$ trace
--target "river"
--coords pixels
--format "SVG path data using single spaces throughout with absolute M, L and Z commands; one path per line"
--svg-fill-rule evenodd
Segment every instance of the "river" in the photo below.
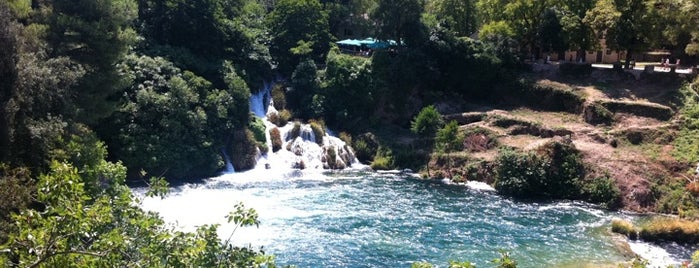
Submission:
M 265 251 L 276 256 L 278 264 L 292 264 L 301 267 L 409 267 L 412 262 L 425 261 L 445 267 L 449 260 L 472 262 L 479 267 L 491 267 L 490 261 L 498 256 L 498 249 L 508 250 L 521 267 L 578 267 L 582 264 L 590 264 L 594 267 L 625 260 L 608 228 L 612 217 L 634 218 L 627 215 L 604 211 L 582 203 L 561 202 L 547 203 L 520 202 L 498 196 L 493 191 L 439 182 L 418 180 L 407 174 L 353 171 L 329 173 L 318 171 L 275 171 L 257 169 L 250 172 L 227 174 L 201 182 L 174 187 L 167 199 L 146 198 L 141 205 L 146 209 L 159 212 L 167 221 L 177 223 L 182 229 L 193 230 L 197 225 L 217 223 L 221 224 L 220 235 L 227 238 L 233 227 L 223 219 L 238 201 L 258 211 L 261 223 L 260 228 L 248 227 L 236 230 L 233 239 L 237 245 L 263 246 Z M 634 249 L 652 259 L 654 265 L 663 266 L 689 256 L 687 251 L 680 250 L 672 256 L 661 248 L 638 242 L 630 244 Z

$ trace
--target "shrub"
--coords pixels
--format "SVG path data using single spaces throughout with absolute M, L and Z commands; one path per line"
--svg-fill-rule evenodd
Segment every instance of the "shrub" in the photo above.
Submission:
M 630 239 L 637 239 L 638 235 L 638 230 L 634 227 L 632 223 L 628 221 L 620 219 L 613 219 L 611 224 L 612 226 L 612 232 L 617 233 L 624 235 Z
M 367 132 L 356 137 L 353 141 L 352 146 L 354 150 L 355 154 L 359 161 L 363 163 L 369 163 L 373 161 L 379 147 L 379 142 L 376 136 L 372 132 Z
M 273 103 L 276 110 L 280 111 L 286 108 L 286 101 L 284 85 L 280 84 L 275 84 L 272 88 L 271 94 Z
M 532 198 L 576 198 L 580 196 L 581 192 L 579 180 L 584 174 L 584 168 L 580 154 L 570 141 L 554 140 L 540 147 L 534 152 L 517 152 L 510 150 L 501 151 L 496 159 L 497 166 L 496 173 L 495 188 L 502 194 L 515 197 Z
M 282 127 L 286 125 L 291 118 L 292 116 L 290 112 L 288 110 L 284 109 L 285 110 L 281 110 L 276 113 L 270 113 L 268 116 L 268 120 L 274 124 L 279 127 Z
M 266 127 L 263 121 L 259 118 L 251 115 L 250 120 L 248 127 L 252 132 L 256 141 L 264 143 L 266 143 L 266 138 L 265 134 L 266 130 Z
M 464 136 L 463 144 L 463 148 L 471 152 L 479 152 L 488 150 L 494 148 L 498 145 L 497 139 L 495 138 L 495 134 L 488 130 L 480 127 L 475 127 L 477 128 L 472 128 L 465 131 Z
M 388 170 L 393 169 L 394 165 L 393 153 L 391 149 L 384 147 L 380 147 L 377 151 L 376 155 L 370 166 L 371 166 L 372 169 L 377 170 Z
M 583 190 L 583 195 L 586 201 L 601 204 L 609 209 L 613 209 L 618 208 L 621 204 L 621 196 L 620 191 L 616 184 L 614 180 L 607 175 L 598 177 L 584 183 Z
M 346 143 L 348 145 L 352 145 L 352 138 L 351 134 L 350 134 L 346 132 L 340 132 L 339 137 L 339 139 Z
M 424 107 L 414 119 L 411 123 L 411 131 L 419 135 L 424 138 L 433 137 L 438 129 L 442 126 L 443 122 L 440 114 L 433 105 L 429 105 L 431 106 Z
M 544 194 L 541 189 L 542 181 L 546 176 L 547 164 L 545 160 L 533 153 L 521 153 L 510 150 L 505 150 L 500 152 L 496 160 L 497 164 L 495 186 L 496 190 L 503 195 L 517 197 L 542 197 Z
M 388 170 L 392 169 L 392 158 L 389 156 L 380 156 L 376 155 L 370 165 L 372 169 L 377 170 Z
M 456 121 L 451 121 L 438 131 L 435 139 L 436 145 L 436 149 L 441 152 L 445 152 L 460 151 L 463 149 L 463 136 L 459 132 L 459 127 Z
M 287 140 L 292 140 L 300 136 L 301 127 L 301 123 L 297 121 L 295 121 L 291 131 L 290 132 L 288 138 L 287 136 Z
M 271 140 L 272 146 L 272 151 L 275 152 L 279 151 L 282 147 L 283 143 L 281 138 L 279 129 L 275 127 L 276 128 L 272 128 L 269 132 Z
M 311 120 L 309 124 L 314 134 L 316 143 L 320 145 L 324 144 L 323 143 L 323 138 L 325 134 L 325 132 L 323 124 L 321 121 Z

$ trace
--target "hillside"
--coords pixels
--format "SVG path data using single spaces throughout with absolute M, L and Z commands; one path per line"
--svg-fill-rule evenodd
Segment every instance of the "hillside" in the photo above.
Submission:
M 445 121 L 456 120 L 465 136 L 464 151 L 432 155 L 430 164 L 432 176 L 493 182 L 494 164 L 499 151 L 505 147 L 521 151 L 531 151 L 554 139 L 570 140 L 581 153 L 587 171 L 586 178 L 607 175 L 613 179 L 621 194 L 622 209 L 644 212 L 658 210 L 658 200 L 664 198 L 659 189 L 674 182 L 683 180 L 691 164 L 676 159 L 673 155 L 673 141 L 679 136 L 680 124 L 677 113 L 680 88 L 685 78 L 665 73 L 657 73 L 636 79 L 625 73 L 617 73 L 611 70 L 596 70 L 586 78 L 564 76 L 553 70 L 525 74 L 526 79 L 534 82 L 534 98 L 528 98 L 526 94 L 512 99 L 509 104 L 494 107 L 480 106 L 464 112 L 445 115 Z

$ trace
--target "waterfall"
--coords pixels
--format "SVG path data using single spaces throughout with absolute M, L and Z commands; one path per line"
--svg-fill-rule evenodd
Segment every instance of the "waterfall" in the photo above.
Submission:
M 225 149 L 222 149 L 222 153 L 224 158 L 225 165 L 224 174 L 231 174 L 235 173 L 235 169 L 228 154 L 226 153 Z
M 266 118 L 267 110 L 271 103 L 272 102 L 271 97 L 271 88 L 274 83 L 265 82 L 262 89 L 258 92 L 250 96 L 250 111 L 254 113 L 257 116 L 261 118 Z
M 267 144 L 270 149 L 268 153 L 259 155 L 256 169 L 342 169 L 354 166 L 361 167 L 351 148 L 343 141 L 325 131 L 322 137 L 317 137 L 310 124 L 305 124 L 290 122 L 283 126 L 278 126 L 268 120 L 268 115 L 278 114 L 271 96 L 272 83 L 265 83 L 261 90 L 250 97 L 250 108 L 253 113 L 264 121 L 266 126 L 266 136 Z M 282 142 L 281 149 L 276 152 L 272 152 L 273 145 L 270 130 L 278 128 Z M 298 134 L 293 134 L 295 127 Z

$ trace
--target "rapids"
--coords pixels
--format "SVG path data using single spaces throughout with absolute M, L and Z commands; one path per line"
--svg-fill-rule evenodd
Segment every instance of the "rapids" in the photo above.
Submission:
M 590 264 L 594 267 L 625 260 L 618 247 L 619 239 L 610 235 L 609 224 L 613 217 L 634 218 L 632 216 L 600 210 L 584 203 L 566 202 L 542 203 L 520 202 L 498 196 L 495 192 L 486 189 L 419 180 L 408 174 L 398 173 L 378 173 L 363 171 L 322 172 L 318 170 L 258 170 L 224 175 L 196 184 L 188 184 L 174 188 L 166 199 L 145 198 L 142 205 L 145 209 L 159 212 L 167 221 L 177 223 L 182 229 L 191 230 L 200 225 L 218 223 L 221 237 L 228 237 L 233 227 L 223 219 L 238 201 L 258 211 L 261 223 L 260 228 L 250 227 L 237 230 L 233 237 L 237 245 L 259 247 L 276 256 L 279 264 L 293 264 L 299 267 L 409 267 L 413 261 L 427 261 L 444 267 L 449 260 L 470 261 L 481 267 L 491 267 L 490 261 L 498 256 L 498 249 L 510 251 L 521 267 L 578 267 L 582 264 Z M 664 267 L 689 257 L 690 252 L 679 247 L 671 253 L 659 247 L 633 241 L 630 247 L 652 261 L 653 267 Z

